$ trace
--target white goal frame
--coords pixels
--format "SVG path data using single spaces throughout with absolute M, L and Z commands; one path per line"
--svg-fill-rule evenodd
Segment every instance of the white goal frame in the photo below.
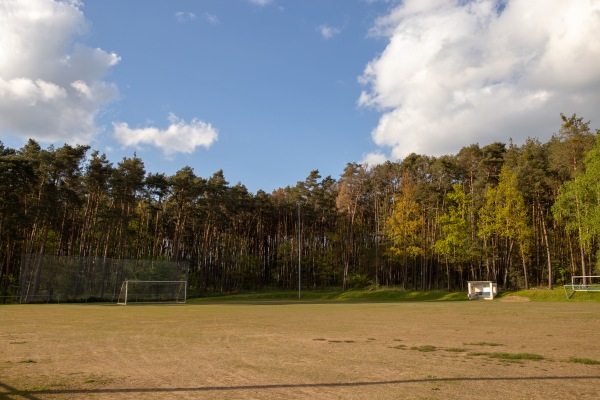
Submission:
M 116 303 L 119 305 L 128 305 L 128 299 L 130 303 L 143 304 L 141 303 L 181 304 L 185 304 L 187 297 L 187 281 L 159 281 L 137 280 L 125 280 L 122 284 L 120 293 Z M 161 284 L 172 285 L 177 288 L 179 284 L 178 290 L 172 296 L 168 296 L 163 293 L 131 293 L 130 286 L 136 284 L 159 285 Z M 129 296 L 136 296 L 136 300 L 131 300 Z
M 568 300 L 577 292 L 600 292 L 600 276 L 572 276 L 571 284 L 564 285 L 565 294 Z

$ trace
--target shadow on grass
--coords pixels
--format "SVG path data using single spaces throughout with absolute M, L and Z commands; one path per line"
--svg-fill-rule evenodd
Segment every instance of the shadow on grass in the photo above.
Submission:
M 85 389 L 54 389 L 20 390 L 0 382 L 0 399 L 16 399 L 41 400 L 40 396 L 54 395 L 99 394 L 166 393 L 201 392 L 226 392 L 250 390 L 302 389 L 311 388 L 361 387 L 423 383 L 450 382 L 481 382 L 524 381 L 541 381 L 590 380 L 600 380 L 600 376 L 534 376 L 532 377 L 478 377 L 410 379 L 367 382 L 313 383 L 254 385 L 226 386 L 186 387 L 174 388 L 127 388 Z
M 0 399 L 21 399 L 38 400 L 42 399 L 34 395 L 35 391 L 22 391 L 1 382 L 0 383 Z M 39 391 L 35 394 L 41 394 Z
M 298 299 L 298 293 L 289 291 L 261 292 L 214 296 L 210 296 L 198 298 L 188 299 L 188 304 L 224 303 L 263 302 L 283 303 L 287 304 L 296 303 L 325 303 L 348 302 L 421 302 L 454 301 L 468 301 L 466 293 L 456 292 L 432 291 L 427 292 L 421 291 L 396 290 L 391 289 L 374 290 L 328 291 L 303 291 L 301 299 Z

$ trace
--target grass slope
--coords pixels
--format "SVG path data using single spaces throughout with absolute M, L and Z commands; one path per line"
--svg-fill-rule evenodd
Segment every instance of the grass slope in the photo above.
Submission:
M 379 290 L 319 291 L 308 290 L 301 293 L 301 299 L 298 299 L 298 291 L 267 291 L 240 293 L 224 295 L 216 294 L 210 294 L 204 297 L 187 300 L 193 303 L 218 302 L 316 302 L 413 302 L 468 301 L 466 292 L 424 291 L 415 291 L 396 289 L 377 289 Z M 542 302 L 600 302 L 600 292 L 592 293 L 576 293 L 571 299 L 567 299 L 562 286 L 552 290 L 540 289 L 501 292 L 496 299 L 518 296 L 526 298 L 531 301 Z
M 519 296 L 528 298 L 532 301 L 540 301 L 545 302 L 549 301 L 568 302 L 600 302 L 600 291 L 592 292 L 576 292 L 569 300 L 566 296 L 563 286 L 559 286 L 551 290 L 540 288 L 534 288 L 534 289 L 500 293 L 499 297 L 514 296 Z

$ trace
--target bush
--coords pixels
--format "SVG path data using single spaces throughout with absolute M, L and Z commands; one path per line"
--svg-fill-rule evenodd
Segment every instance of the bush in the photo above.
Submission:
M 372 281 L 366 276 L 368 275 L 360 274 L 354 274 L 349 277 L 348 281 L 348 285 L 350 288 L 357 289 L 362 289 L 372 285 Z

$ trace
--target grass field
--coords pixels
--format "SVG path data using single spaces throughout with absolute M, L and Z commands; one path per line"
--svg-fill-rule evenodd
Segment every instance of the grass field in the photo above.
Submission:
M 395 399 L 499 398 L 524 399 L 600 399 L 600 302 L 534 302 L 500 301 L 363 302 L 304 302 L 200 303 L 177 306 L 155 305 L 125 307 L 105 304 L 75 305 L 22 305 L 0 306 L 0 399 L 121 399 L 125 398 L 178 399 L 194 398 L 213 399 Z

